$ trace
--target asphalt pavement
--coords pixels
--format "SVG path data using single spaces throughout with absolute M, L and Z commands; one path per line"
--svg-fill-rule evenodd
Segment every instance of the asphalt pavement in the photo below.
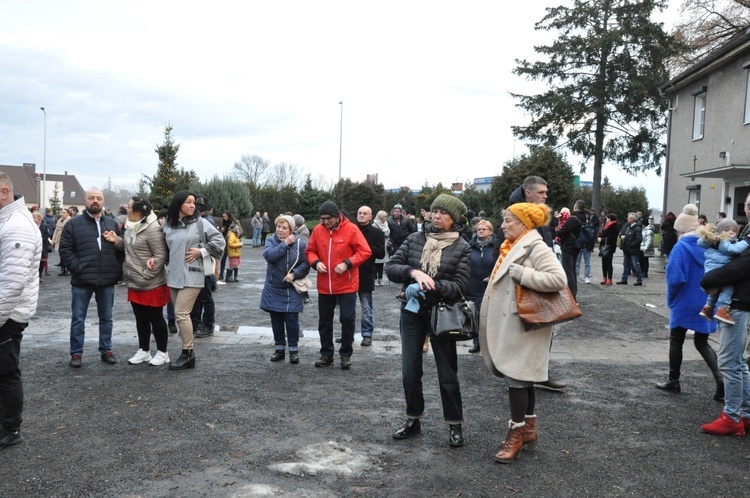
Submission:
M 98 361 L 95 304 L 89 311 L 83 369 L 69 369 L 70 277 L 57 276 L 57 252 L 50 255 L 50 275 L 43 278 L 38 309 L 23 338 L 21 361 L 25 386 L 24 443 L 0 452 L 0 496 L 659 496 L 750 496 L 750 438 L 717 438 L 700 432 L 700 425 L 717 417 L 722 406 L 713 400 L 713 379 L 690 341 L 686 341 L 681 394 L 664 393 L 653 386 L 667 376 L 668 324 L 663 265 L 656 257 L 644 286 L 601 286 L 600 258 L 592 257 L 591 285 L 579 282 L 578 298 L 584 317 L 557 327 L 551 355 L 551 373 L 569 385 L 563 392 L 537 391 L 539 442 L 536 452 L 526 451 L 511 465 L 499 465 L 493 459 L 505 436 L 509 411 L 504 384 L 488 372 L 479 356 L 468 353 L 470 343 L 459 343 L 459 374 L 463 394 L 465 447 L 449 449 L 432 354 L 425 354 L 425 397 L 427 405 L 422 435 L 405 441 L 392 440 L 391 433 L 405 420 L 400 364 L 398 285 L 375 287 L 374 300 L 376 330 L 372 347 L 361 347 L 357 335 L 351 371 L 314 367 L 318 349 L 316 292 L 300 317 L 303 333 L 299 365 L 269 362 L 274 349 L 269 316 L 258 308 L 265 272 L 262 250 L 245 246 L 239 282 L 220 287 L 216 293 L 216 330 L 212 338 L 196 339 L 196 369 L 176 372 L 163 367 L 129 366 L 126 359 L 138 350 L 134 318 L 123 287 L 116 288 L 113 345 L 120 362 L 112 367 Z M 174 359 L 180 353 L 179 339 L 171 334 L 168 352 Z M 620 253 L 615 256 L 615 273 L 623 271 Z

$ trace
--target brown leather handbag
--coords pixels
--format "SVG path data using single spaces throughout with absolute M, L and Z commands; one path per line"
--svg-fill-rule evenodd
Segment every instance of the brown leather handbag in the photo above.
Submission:
M 515 289 L 518 313 L 522 321 L 524 330 L 529 331 L 573 320 L 580 317 L 582 313 L 568 287 L 558 292 L 540 292 L 530 289 L 518 284 Z
M 528 331 L 546 327 L 576 319 L 582 315 L 581 311 L 568 287 L 556 292 L 539 292 L 517 284 L 515 288 L 517 309 L 523 324 L 524 330 Z M 528 258 L 536 244 L 532 244 L 527 250 L 524 259 Z

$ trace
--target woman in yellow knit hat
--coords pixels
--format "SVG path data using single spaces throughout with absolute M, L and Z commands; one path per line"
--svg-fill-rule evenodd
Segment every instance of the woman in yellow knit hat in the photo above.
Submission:
M 480 349 L 486 365 L 496 376 L 505 377 L 509 394 L 511 416 L 508 433 L 502 448 L 495 458 L 499 463 L 511 463 L 525 445 L 534 446 L 537 440 L 534 384 L 548 380 L 549 351 L 552 335 L 552 326 L 526 332 L 517 311 L 515 296 L 516 283 L 540 292 L 557 292 L 567 287 L 566 275 L 554 253 L 545 243 L 536 228 L 549 223 L 549 207 L 543 204 L 516 203 L 503 212 L 502 229 L 506 239 L 500 248 L 500 255 L 491 275 L 481 307 L 480 326 Z

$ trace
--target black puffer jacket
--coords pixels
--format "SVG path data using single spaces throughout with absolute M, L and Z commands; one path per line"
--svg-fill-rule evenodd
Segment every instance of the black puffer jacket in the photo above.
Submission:
M 623 228 L 625 237 L 620 241 L 620 247 L 625 255 L 639 254 L 642 240 L 642 225 L 636 221 L 634 224 L 626 224 Z M 620 233 L 623 233 L 622 229 Z
M 60 242 L 59 253 L 64 266 L 70 270 L 72 274 L 71 284 L 75 286 L 108 286 L 117 284 L 121 277 L 124 253 L 102 237 L 101 242 L 101 251 L 97 239 L 99 235 L 97 223 L 88 212 L 84 211 L 81 215 L 72 218 L 64 227 Z M 120 237 L 121 233 L 114 220 L 107 216 L 100 216 L 103 231 L 113 231 Z
M 383 232 L 372 223 L 364 226 L 357 224 L 360 230 L 371 250 L 372 254 L 370 258 L 359 266 L 359 291 L 364 292 L 373 292 L 375 280 L 375 260 L 385 258 L 385 237 Z
M 745 311 L 750 311 L 750 249 L 744 252 L 722 267 L 709 272 L 704 276 L 700 283 L 702 288 L 707 289 L 713 288 L 718 289 L 727 286 L 734 285 L 734 290 L 730 308 Z
M 560 247 L 562 251 L 577 253 L 579 250 L 575 244 L 577 238 L 583 227 L 586 223 L 586 214 L 581 211 L 574 211 L 562 227 L 557 230 L 557 235 L 560 240 Z
M 471 272 L 470 245 L 459 236 L 453 244 L 443 249 L 440 264 L 437 273 L 433 278 L 436 290 L 425 292 L 426 298 L 421 307 L 421 311 L 427 311 L 442 298 L 446 301 L 453 302 L 467 295 L 468 283 Z M 415 282 L 409 275 L 412 269 L 421 269 L 420 261 L 427 238 L 427 233 L 433 233 L 432 224 L 426 223 L 423 231 L 412 234 L 404 242 L 386 265 L 386 273 L 390 281 L 403 284 L 404 289 L 410 284 Z M 461 226 L 454 224 L 454 230 L 460 233 Z

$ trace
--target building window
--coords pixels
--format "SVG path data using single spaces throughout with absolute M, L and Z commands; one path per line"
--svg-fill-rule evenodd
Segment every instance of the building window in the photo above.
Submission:
M 744 116 L 744 124 L 750 124 L 750 71 L 748 71 L 747 79 L 746 84 L 745 109 Z
M 707 92 L 704 91 L 694 96 L 694 107 L 693 130 L 693 140 L 702 139 L 704 135 L 705 115 L 706 93 Z
M 688 204 L 694 204 L 700 211 L 701 189 L 701 185 L 690 185 L 686 188 L 688 192 Z
M 76 193 L 75 191 L 71 191 L 69 195 L 71 199 L 76 197 Z

